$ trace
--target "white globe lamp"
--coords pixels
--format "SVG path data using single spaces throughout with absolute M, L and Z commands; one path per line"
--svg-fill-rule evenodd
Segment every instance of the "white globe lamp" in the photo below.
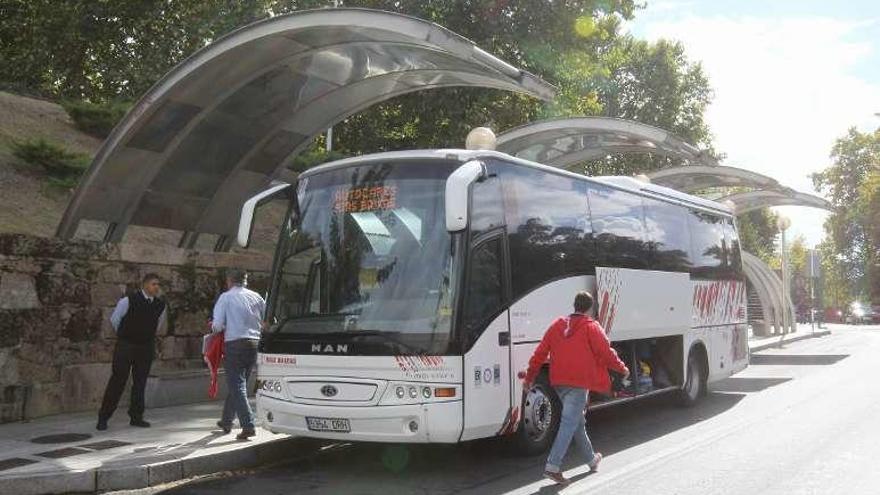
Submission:
M 496 146 L 496 137 L 494 132 L 490 128 L 484 127 L 476 127 L 467 135 L 465 145 L 467 150 L 495 150 Z

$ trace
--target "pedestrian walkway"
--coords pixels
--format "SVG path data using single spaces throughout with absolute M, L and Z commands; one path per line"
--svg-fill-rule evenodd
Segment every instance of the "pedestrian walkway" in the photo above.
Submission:
M 809 324 L 798 324 L 795 332 L 788 333 L 784 335 L 760 336 L 762 337 L 755 336 L 750 333 L 749 338 L 749 347 L 751 352 L 756 352 L 789 343 L 805 339 L 830 335 L 831 332 L 826 324 L 823 329 Z
M 105 491 L 147 487 L 194 476 L 261 464 L 282 458 L 297 450 L 295 443 L 301 442 L 285 435 L 274 435 L 260 428 L 256 437 L 246 441 L 235 440 L 236 430 L 226 436 L 215 426 L 222 407 L 222 401 L 147 410 L 146 418 L 153 424 L 151 428 L 130 427 L 125 412 L 113 416 L 107 431 L 95 431 L 96 412 L 43 417 L 29 422 L 0 425 L 0 494 L 28 495 L 53 493 Z

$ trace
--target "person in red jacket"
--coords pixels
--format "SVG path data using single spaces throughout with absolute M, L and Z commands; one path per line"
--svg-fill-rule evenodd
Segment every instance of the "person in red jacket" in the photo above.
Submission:
M 549 357 L 550 381 L 563 405 L 560 424 L 546 464 L 544 476 L 560 484 L 569 484 L 568 480 L 562 475 L 561 468 L 562 461 L 573 438 L 582 452 L 592 472 L 597 470 L 603 455 L 594 452 L 585 427 L 585 412 L 589 391 L 608 392 L 611 386 L 608 370 L 613 370 L 627 376 L 630 372 L 617 355 L 600 325 L 587 314 L 594 302 L 589 292 L 578 292 L 574 301 L 574 313 L 567 317 L 559 318 L 550 326 L 530 360 L 524 381 L 527 388 L 531 388 L 539 372 Z

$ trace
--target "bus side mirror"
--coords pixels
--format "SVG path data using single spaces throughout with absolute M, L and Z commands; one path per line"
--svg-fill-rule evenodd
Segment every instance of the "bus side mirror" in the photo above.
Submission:
M 242 207 L 236 242 L 243 248 L 248 248 L 253 228 L 253 223 L 256 209 L 260 206 L 282 194 L 287 192 L 291 185 L 287 183 L 276 183 L 271 187 L 263 191 L 247 200 Z
M 471 185 L 480 178 L 486 176 L 486 169 L 482 162 L 474 160 L 465 163 L 453 172 L 446 181 L 445 198 L 445 216 L 447 232 L 458 232 L 464 230 L 467 226 L 469 210 L 469 193 Z

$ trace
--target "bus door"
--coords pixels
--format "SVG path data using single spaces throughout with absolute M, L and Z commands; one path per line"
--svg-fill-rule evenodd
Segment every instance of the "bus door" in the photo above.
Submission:
M 508 302 L 509 284 L 507 241 L 504 229 L 496 229 L 473 239 L 468 257 L 468 266 L 463 297 L 463 316 L 461 320 L 462 337 L 465 351 L 464 362 L 464 428 L 462 440 L 481 438 L 499 434 L 510 419 L 511 409 L 510 356 L 511 351 Z

